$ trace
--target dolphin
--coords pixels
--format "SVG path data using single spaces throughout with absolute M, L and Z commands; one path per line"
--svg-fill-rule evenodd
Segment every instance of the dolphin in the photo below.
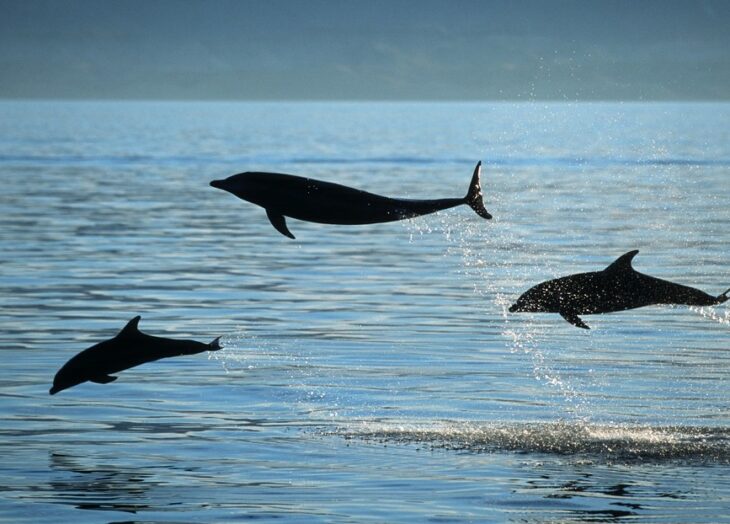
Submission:
M 633 309 L 656 304 L 675 304 L 701 306 L 717 305 L 727 301 L 730 289 L 715 297 L 697 289 L 646 275 L 638 272 L 632 268 L 632 259 L 638 254 L 639 250 L 633 250 L 621 256 L 606 268 L 601 271 L 576 274 L 540 283 L 527 291 L 509 308 L 510 312 L 557 312 L 567 321 L 580 328 L 590 329 L 578 315 L 605 313 Z
M 480 181 L 481 161 L 475 167 L 466 197 L 457 198 L 426 200 L 391 198 L 333 183 L 281 173 L 246 172 L 210 182 L 211 186 L 231 193 L 237 197 L 263 207 L 271 223 L 277 231 L 290 238 L 295 238 L 287 226 L 285 217 L 319 223 L 353 225 L 396 221 L 432 213 L 464 204 L 468 205 L 480 216 L 485 219 L 493 218 L 483 205 Z
M 52 395 L 87 381 L 103 384 L 109 383 L 119 378 L 111 375 L 142 364 L 169 357 L 197 354 L 206 351 L 216 351 L 220 349 L 219 337 L 207 344 L 191 340 L 177 340 L 147 335 L 138 330 L 138 324 L 142 317 L 136 316 L 114 337 L 94 345 L 77 354 L 64 364 L 54 377 L 53 385 L 48 392 Z

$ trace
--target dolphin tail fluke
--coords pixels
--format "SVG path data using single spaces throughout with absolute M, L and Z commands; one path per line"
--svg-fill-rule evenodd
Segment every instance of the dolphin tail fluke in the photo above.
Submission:
M 717 297 L 717 304 L 721 304 L 729 300 L 730 298 L 727 293 L 730 293 L 730 289 L 728 289 Z
M 483 195 L 480 183 L 481 165 L 481 161 L 476 164 L 468 191 L 464 201 L 481 217 L 487 219 L 491 219 L 492 215 L 488 212 L 483 203 Z
M 220 338 L 222 337 L 218 337 L 211 341 L 208 345 L 208 351 L 216 351 L 222 349 L 222 347 L 220 344 Z

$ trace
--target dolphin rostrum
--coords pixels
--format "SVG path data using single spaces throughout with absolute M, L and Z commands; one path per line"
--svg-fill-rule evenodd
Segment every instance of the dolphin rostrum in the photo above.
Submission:
M 590 329 L 578 315 L 583 314 L 594 314 L 621 311 L 657 304 L 675 304 L 701 306 L 721 304 L 728 300 L 729 289 L 715 297 L 695 288 L 690 287 L 642 274 L 633 269 L 632 260 L 639 251 L 633 250 L 623 255 L 602 271 L 576 274 L 540 283 L 527 291 L 509 308 L 509 312 L 557 312 L 566 320 L 579 328 Z
M 177 340 L 144 334 L 137 328 L 141 317 L 137 315 L 113 338 L 99 343 L 79 353 L 66 362 L 54 377 L 53 385 L 48 392 L 52 395 L 87 381 L 103 384 L 109 383 L 119 378 L 111 375 L 142 364 L 169 357 L 197 354 L 206 351 L 216 351 L 220 349 L 219 337 L 207 344 L 191 340 Z
M 280 233 L 290 238 L 295 238 L 287 227 L 285 217 L 318 223 L 354 225 L 396 221 L 432 213 L 464 204 L 468 205 L 481 217 L 487 219 L 493 218 L 483 205 L 480 181 L 481 161 L 475 167 L 466 197 L 456 198 L 425 200 L 391 198 L 333 183 L 286 174 L 258 172 L 247 172 L 233 175 L 223 180 L 213 180 L 209 185 L 229 192 L 241 199 L 251 202 L 264 208 L 271 223 Z

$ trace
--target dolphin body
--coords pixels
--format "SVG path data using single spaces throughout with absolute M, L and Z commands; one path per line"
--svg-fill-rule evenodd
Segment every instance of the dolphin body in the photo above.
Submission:
M 591 329 L 580 319 L 579 314 L 594 314 L 621 311 L 657 304 L 676 304 L 702 306 L 721 304 L 728 300 L 729 289 L 716 298 L 700 290 L 642 274 L 633 269 L 632 260 L 639 251 L 633 250 L 621 256 L 602 271 L 577 274 L 551 280 L 538 284 L 526 292 L 509 308 L 509 312 L 556 312 L 573 325 L 586 329 Z
M 119 378 L 111 375 L 142 364 L 169 357 L 197 354 L 206 351 L 216 351 L 220 349 L 219 337 L 207 344 L 191 340 L 177 340 L 144 334 L 137 328 L 141 317 L 137 315 L 113 338 L 99 343 L 79 353 L 66 362 L 54 377 L 53 385 L 48 392 L 52 395 L 87 381 L 103 384 L 109 383 Z
M 400 220 L 428 214 L 464 204 L 468 205 L 481 217 L 487 219 L 493 218 L 483 205 L 480 181 L 481 161 L 475 167 L 467 195 L 461 198 L 426 200 L 391 198 L 333 183 L 286 174 L 258 172 L 247 172 L 233 175 L 223 180 L 213 180 L 209 185 L 229 192 L 241 199 L 251 202 L 264 208 L 271 223 L 280 233 L 290 238 L 295 238 L 287 227 L 285 217 L 318 223 L 351 225 L 380 223 Z

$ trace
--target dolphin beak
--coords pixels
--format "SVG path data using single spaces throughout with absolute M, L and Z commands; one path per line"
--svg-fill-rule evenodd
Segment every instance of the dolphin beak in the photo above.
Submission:
M 223 189 L 224 180 L 214 180 L 210 182 L 210 186 L 220 189 Z
M 53 395 L 60 391 L 60 390 L 61 389 L 54 385 L 54 386 L 49 389 L 49 394 L 52 395 Z
M 519 310 L 517 304 L 513 304 L 509 309 L 509 312 L 513 313 Z

